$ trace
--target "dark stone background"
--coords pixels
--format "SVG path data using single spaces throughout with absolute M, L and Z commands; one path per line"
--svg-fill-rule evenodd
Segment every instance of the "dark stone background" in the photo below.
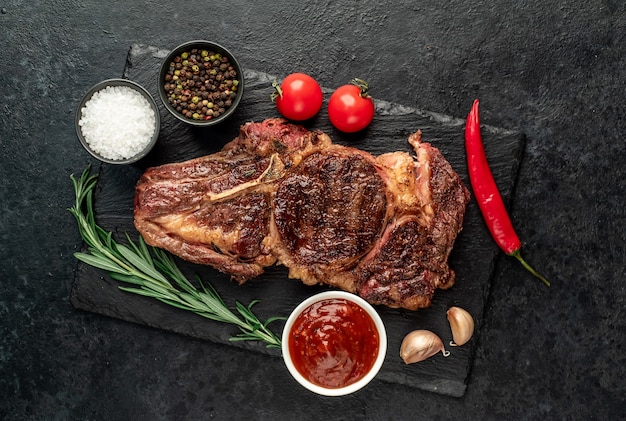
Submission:
M 531 1 L 476 0 L 377 2 L 342 1 L 218 2 L 188 3 L 153 1 L 7 1 L 0 2 L 0 361 L 0 418 L 10 420 L 349 419 L 617 419 L 626 412 L 625 310 L 626 280 L 624 159 L 626 155 L 626 5 L 620 1 Z M 343 398 L 317 398 L 294 384 L 280 360 L 75 310 L 68 301 L 75 263 L 72 255 L 82 244 L 73 219 L 67 210 L 74 198 L 68 175 L 81 172 L 92 159 L 79 145 L 73 127 L 74 112 L 82 94 L 97 81 L 121 75 L 129 46 L 135 42 L 168 48 L 193 38 L 209 38 L 230 47 L 245 67 L 282 76 L 297 70 L 314 74 L 323 86 L 334 87 L 357 75 L 369 81 L 376 98 L 464 119 L 474 98 L 481 98 L 482 123 L 524 132 L 528 140 L 513 201 L 512 218 L 524 243 L 525 257 L 554 281 L 549 290 L 506 255 L 498 260 L 466 394 L 458 399 L 376 381 L 359 393 Z

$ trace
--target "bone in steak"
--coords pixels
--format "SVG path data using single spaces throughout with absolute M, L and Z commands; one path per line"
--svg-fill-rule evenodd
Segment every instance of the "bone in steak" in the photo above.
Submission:
M 278 263 L 289 268 L 289 277 L 300 279 L 306 284 L 324 283 L 358 294 L 371 303 L 414 310 L 430 305 L 435 289 L 451 287 L 456 276 L 447 263 L 455 240 L 462 227 L 469 191 L 437 148 L 421 141 L 421 133 L 417 132 L 408 137 L 416 156 L 403 152 L 387 153 L 376 157 L 359 149 L 333 144 L 327 134 L 291 124 L 281 119 L 271 119 L 258 123 L 248 123 L 242 126 L 239 135 L 218 153 L 180 163 L 174 163 L 148 169 L 136 185 L 134 224 L 148 244 L 163 248 L 188 261 L 212 266 L 242 283 L 262 273 L 265 267 Z

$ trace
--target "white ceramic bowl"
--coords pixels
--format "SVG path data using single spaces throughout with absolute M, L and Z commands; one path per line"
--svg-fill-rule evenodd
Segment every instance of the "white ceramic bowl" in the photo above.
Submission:
M 305 300 L 296 307 L 287 320 L 282 335 L 282 354 L 286 365 L 291 375 L 303 386 L 309 390 L 318 394 L 328 396 L 340 396 L 349 394 L 357 391 L 369 383 L 378 373 L 384 361 L 387 349 L 387 339 L 385 327 L 380 317 L 374 308 L 363 299 L 353 294 L 342 291 L 327 291 L 315 295 Z M 320 301 L 330 299 L 344 299 L 356 304 L 367 312 L 373 321 L 379 337 L 378 352 L 377 356 L 372 366 L 366 374 L 356 382 L 343 387 L 335 388 L 323 387 L 308 380 L 301 374 L 293 363 L 289 348 L 289 341 L 294 323 L 300 314 L 310 306 Z

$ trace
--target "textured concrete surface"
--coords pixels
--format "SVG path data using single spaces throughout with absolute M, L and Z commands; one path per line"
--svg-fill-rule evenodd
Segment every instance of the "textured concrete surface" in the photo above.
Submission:
M 174 2 L 6 1 L 0 3 L 0 206 L 0 418 L 10 420 L 339 419 L 354 420 L 423 419 L 617 419 L 626 412 L 625 327 L 626 276 L 624 159 L 626 155 L 626 7 L 622 1 L 521 2 L 475 0 L 380 2 L 217 2 L 197 7 Z M 527 258 L 554 281 L 549 290 L 504 255 L 498 262 L 467 392 L 459 399 L 376 382 L 357 394 L 337 399 L 315 397 L 293 384 L 281 361 L 75 310 L 68 299 L 80 237 L 68 209 L 74 198 L 68 176 L 81 171 L 91 159 L 79 146 L 73 127 L 74 111 L 83 92 L 99 80 L 120 76 L 129 45 L 139 43 L 171 47 L 193 38 L 210 38 L 229 46 L 245 66 L 281 76 L 298 69 L 315 75 L 324 86 L 338 86 L 356 75 L 369 80 L 374 97 L 463 119 L 475 97 L 481 98 L 483 123 L 522 131 L 528 138 L 511 212 Z

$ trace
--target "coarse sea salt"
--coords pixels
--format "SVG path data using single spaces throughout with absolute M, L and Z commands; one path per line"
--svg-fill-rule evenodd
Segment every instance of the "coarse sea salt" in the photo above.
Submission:
M 131 158 L 137 155 L 149 144 L 156 129 L 156 115 L 148 100 L 138 92 L 127 86 L 109 86 L 94 93 L 81 109 L 81 116 L 79 123 L 84 138 L 91 149 L 103 158 L 113 160 L 121 160 Z

